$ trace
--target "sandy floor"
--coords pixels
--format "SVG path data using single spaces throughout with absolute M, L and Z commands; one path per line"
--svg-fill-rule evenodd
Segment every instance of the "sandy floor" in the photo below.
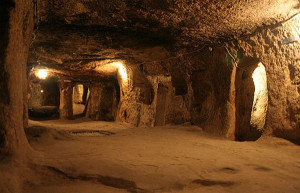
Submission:
M 226 192 L 243 193 L 263 192 L 278 193 L 300 193 L 300 147 L 282 139 L 265 137 L 256 142 L 235 142 L 205 134 L 198 127 L 184 126 L 172 126 L 149 128 L 136 128 L 117 123 L 99 122 L 92 122 L 81 119 L 73 121 L 30 121 L 31 128 L 26 133 L 35 152 L 34 163 L 32 167 L 34 174 L 27 181 L 24 188 L 24 193 L 95 193 L 148 192 L 205 193 L 209 192 L 218 193 Z

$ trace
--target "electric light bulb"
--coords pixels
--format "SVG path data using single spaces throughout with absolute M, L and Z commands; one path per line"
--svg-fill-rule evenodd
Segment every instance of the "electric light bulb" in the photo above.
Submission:
M 48 74 L 47 70 L 43 69 L 39 69 L 41 70 L 38 70 L 37 76 L 41 79 L 47 79 L 45 78 L 49 75 Z

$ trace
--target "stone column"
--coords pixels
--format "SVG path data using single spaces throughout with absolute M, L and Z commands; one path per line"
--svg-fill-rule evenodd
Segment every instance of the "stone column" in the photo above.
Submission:
M 60 83 L 60 118 L 63 119 L 72 119 L 73 117 L 73 88 L 71 80 L 62 79 Z
M 103 89 L 103 84 L 101 83 L 95 82 L 90 85 L 90 93 L 88 101 L 86 114 L 86 118 L 89 118 L 96 121 L 101 120 L 100 106 L 101 98 L 101 93 Z
M 236 109 L 235 105 L 236 95 L 236 90 L 235 86 L 236 78 L 236 72 L 237 70 L 235 66 L 234 65 L 231 74 L 230 84 L 229 99 L 227 102 L 226 107 L 227 114 L 226 115 L 225 122 L 226 126 L 225 124 L 226 132 L 227 130 L 226 136 L 228 139 L 235 140 L 235 133 L 236 125 L 235 127 L 236 119 Z
M 87 98 L 88 90 L 88 86 L 84 84 L 83 87 L 82 103 L 85 104 L 87 103 Z
M 0 33 L 0 86 L 1 90 L 0 95 L 0 156 L 25 156 L 29 147 L 24 131 L 24 122 L 23 118 L 27 119 L 26 115 L 23 114 L 24 110 L 24 99 L 25 89 L 27 88 L 25 80 L 26 74 L 26 64 L 28 56 L 29 45 L 31 40 L 31 36 L 33 31 L 33 8 L 32 1 L 18 1 L 7 0 L 1 1 L 0 12 L 0 24 L 1 28 Z M 1 180 L 0 189 L 4 186 L 10 187 L 12 182 L 4 181 Z M 6 189 L 14 193 L 15 187 L 11 186 L 11 188 Z M 1 177 L 6 175 L 1 173 Z

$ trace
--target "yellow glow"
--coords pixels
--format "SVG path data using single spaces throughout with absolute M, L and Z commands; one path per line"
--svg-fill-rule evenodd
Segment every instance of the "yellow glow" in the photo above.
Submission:
M 252 76 L 255 87 L 253 104 L 252 108 L 250 124 L 256 126 L 259 130 L 263 129 L 265 122 L 266 115 L 268 102 L 268 97 L 267 82 L 266 71 L 264 65 L 260 62 L 257 67 L 253 72 Z
M 116 62 L 111 64 L 118 69 L 118 72 L 121 77 L 123 81 L 127 81 L 127 77 L 128 78 L 126 69 L 123 64 L 119 62 Z
M 46 79 L 46 78 L 48 75 L 48 71 L 44 69 L 39 69 L 41 70 L 38 70 L 37 74 L 38 78 L 42 79 Z
M 97 71 L 108 74 L 113 73 L 117 71 L 123 83 L 126 83 L 128 79 L 128 78 L 127 70 L 123 63 L 119 62 L 115 62 L 111 63 L 99 66 L 98 68 L 97 66 Z
M 261 63 L 259 63 L 258 66 L 253 72 L 252 76 L 255 87 L 255 96 L 264 90 L 266 86 L 266 75 L 265 75 L 266 73 L 264 65 Z

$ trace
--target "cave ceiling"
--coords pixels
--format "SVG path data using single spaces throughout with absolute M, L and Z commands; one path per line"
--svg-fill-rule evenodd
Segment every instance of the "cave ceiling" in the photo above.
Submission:
M 46 66 L 68 70 L 75 70 L 89 71 L 96 67 L 95 61 L 102 62 L 114 60 L 128 60 L 134 63 L 157 60 L 168 57 L 171 48 L 189 45 L 195 47 L 205 44 L 215 44 L 236 39 L 252 34 L 263 27 L 275 25 L 286 20 L 299 12 L 300 0 L 172 0 L 38 0 L 37 5 L 39 25 L 30 51 L 28 63 L 34 65 L 41 63 Z

